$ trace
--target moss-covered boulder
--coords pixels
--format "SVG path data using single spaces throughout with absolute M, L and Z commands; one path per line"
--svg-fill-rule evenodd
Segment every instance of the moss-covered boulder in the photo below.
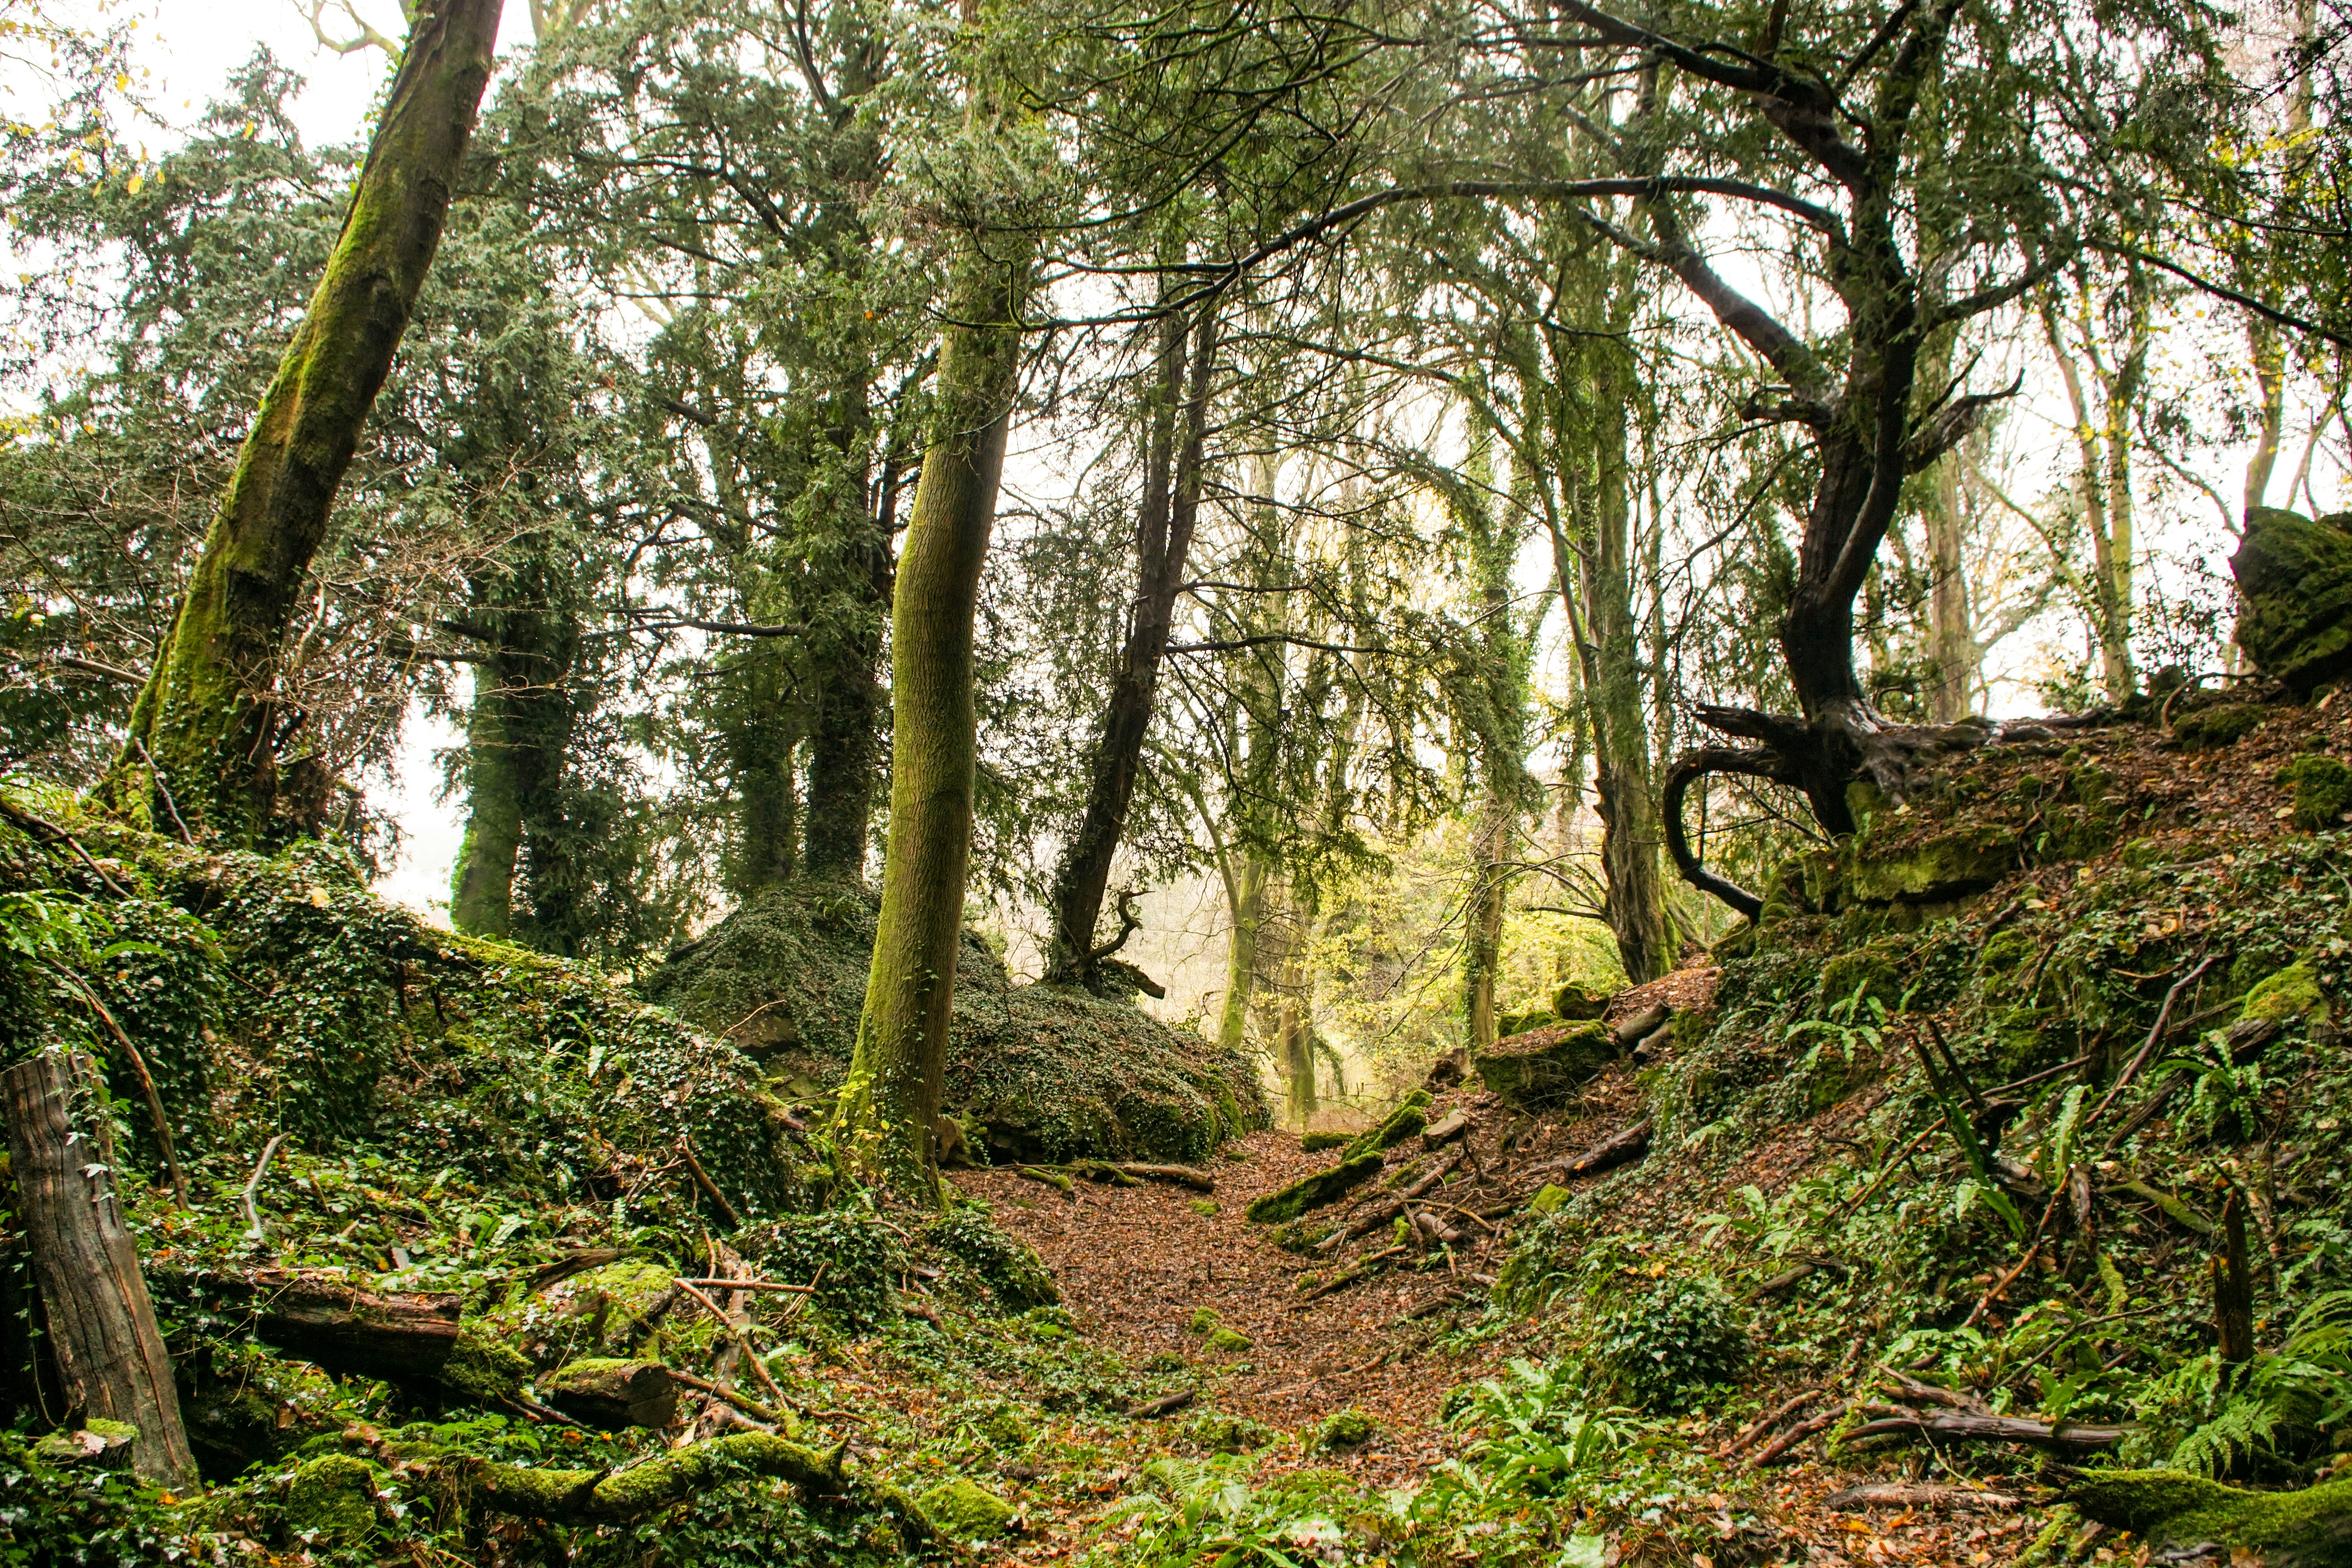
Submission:
M 375 1474 L 367 1463 L 349 1455 L 329 1454 L 305 1462 L 295 1470 L 285 1499 L 284 1516 L 288 1529 L 299 1538 L 335 1542 L 354 1542 L 372 1532 L 377 1523 Z
M 1473 1064 L 1487 1089 L 1513 1105 L 1534 1107 L 1553 1101 L 1588 1082 L 1613 1056 L 1613 1038 L 1604 1024 L 1594 1020 L 1559 1025 L 1499 1040 L 1495 1046 L 1474 1054 Z
M 2189 1472 L 2141 1469 L 2093 1475 L 2074 1487 L 2068 1499 L 2083 1515 L 2100 1523 L 2132 1531 L 2159 1552 L 2211 1543 L 2256 1555 L 2268 1568 L 2332 1568 L 2352 1560 L 2352 1481 L 2331 1482 L 2299 1491 L 2271 1493 L 2242 1490 Z
M 2334 757 L 2312 754 L 2296 757 L 2279 771 L 2276 781 L 2294 789 L 2291 811 L 2294 827 L 2313 832 L 2336 827 L 2352 810 L 2352 770 Z
M 967 931 L 959 950 L 945 1089 L 945 1104 L 982 1124 L 998 1157 L 1057 1162 L 1086 1156 L 1190 1161 L 1203 1158 L 1228 1137 L 1271 1124 L 1254 1065 L 1191 1031 L 1173 1028 L 1132 1005 L 1072 989 L 1013 984 L 1001 959 L 977 933 Z M 756 896 L 646 978 L 645 994 L 690 1021 L 720 1033 L 764 1063 L 772 1082 L 794 1095 L 827 1094 L 845 1077 L 855 1044 L 878 910 L 878 898 L 855 884 L 803 880 Z
M 2302 694 L 2352 669 L 2352 513 L 2341 512 L 2315 520 L 2278 509 L 2256 509 L 2249 512 L 2241 542 L 2231 562 L 2242 600 L 2234 637 L 2260 669 Z
M 1550 1011 L 1557 1021 L 1580 1022 L 1599 1019 L 1604 1015 L 1612 998 L 1609 992 L 1569 980 L 1555 988 L 1550 998 Z
M 2177 714 L 2171 721 L 2172 733 L 2184 751 L 2199 752 L 2222 749 L 2233 744 L 2259 725 L 2266 712 L 2259 704 L 2225 702 L 2189 710 Z
M 2330 1015 L 2329 1004 L 2309 960 L 2298 960 L 2259 982 L 2249 990 L 2242 1004 L 2241 1018 L 2250 1020 L 2270 1020 L 2284 1023 L 2299 1018 L 2324 1023 Z
M 1381 1154 L 1365 1153 L 1334 1167 L 1313 1173 L 1254 1201 L 1245 1211 L 1245 1218 L 1255 1224 L 1276 1224 L 1297 1219 L 1300 1215 L 1333 1203 L 1358 1185 L 1375 1177 L 1384 1166 Z
M 1929 904 L 1950 902 L 1990 889 L 2017 867 L 2020 848 L 2014 833 L 2003 827 L 1971 826 L 1882 845 L 1871 834 L 1858 835 L 1843 879 L 1845 893 L 1857 902 Z
M 1002 1534 L 1016 1512 L 1013 1507 L 968 1479 L 956 1477 L 934 1486 L 917 1497 L 917 1505 L 937 1533 L 950 1540 L 967 1542 L 991 1540 Z

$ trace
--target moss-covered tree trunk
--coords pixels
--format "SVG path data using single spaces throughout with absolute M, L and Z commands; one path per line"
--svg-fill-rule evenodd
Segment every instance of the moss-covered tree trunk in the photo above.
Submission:
M 107 791 L 119 806 L 167 788 L 182 817 L 232 844 L 267 838 L 279 812 L 281 751 L 302 722 L 279 694 L 280 662 L 290 621 L 368 412 L 383 382 L 436 251 L 467 141 L 489 73 L 502 0 L 423 0 L 413 19 L 411 33 L 332 255 L 301 325 L 281 361 L 213 521 L 172 631 L 132 713 L 131 741 Z
M 476 580 L 467 627 L 481 649 L 474 668 L 475 695 L 467 723 L 465 773 L 467 824 L 453 877 L 450 915 L 456 929 L 472 934 L 525 940 L 516 911 L 518 873 L 527 841 L 542 873 L 547 858 L 563 853 L 549 830 L 561 811 L 559 795 L 578 718 L 572 681 L 580 653 L 580 626 L 572 604 L 568 565 L 545 534 L 520 540 L 503 571 Z
M 1556 572 L 1582 667 L 1583 692 L 1591 730 L 1608 920 L 1626 976 L 1638 985 L 1671 970 L 1675 957 L 1665 883 L 1658 858 L 1664 833 L 1643 701 L 1644 661 L 1634 601 L 1636 559 L 1633 538 L 1627 408 L 1639 391 L 1622 340 L 1605 335 L 1573 343 L 1554 362 L 1565 367 L 1558 416 L 1575 547 L 1556 518 L 1552 531 Z M 1631 289 L 1618 279 L 1611 330 L 1620 334 L 1629 326 Z
M 1094 942 L 1113 864 L 1140 775 L 1143 752 L 1198 515 L 1203 449 L 1215 350 L 1215 318 L 1206 311 L 1191 335 L 1188 389 L 1186 330 L 1180 317 L 1164 321 L 1145 454 L 1145 482 L 1137 531 L 1139 581 L 1118 662 L 1094 745 L 1088 795 L 1080 822 L 1058 864 L 1050 906 L 1054 917 L 1045 976 L 1050 983 L 1094 985 L 1098 955 Z M 1176 413 L 1180 397 L 1184 405 L 1180 443 Z
M 1244 855 L 1229 892 L 1230 930 L 1226 986 L 1221 1005 L 1216 1040 L 1223 1050 L 1239 1053 L 1246 1043 L 1249 1011 L 1255 993 L 1260 929 L 1264 920 L 1266 864 L 1255 855 Z
M 835 1119 L 836 1152 L 847 1169 L 885 1184 L 910 1201 L 936 1206 L 940 1200 L 934 1146 L 971 841 L 976 752 L 973 641 L 981 574 L 991 535 L 1019 363 L 1020 334 L 1013 320 L 1028 290 L 1029 261 L 973 255 L 960 262 L 947 300 L 937 395 L 937 432 L 927 452 L 897 573 L 892 621 L 892 773 L 881 906 L 859 1035 Z
M 856 881 L 865 875 L 884 710 L 883 692 L 877 675 L 884 622 L 889 613 L 894 577 L 886 516 L 870 529 L 859 554 L 860 581 L 867 596 L 854 608 L 853 623 L 837 633 L 827 658 L 809 749 L 805 869 L 813 876 Z
M 1502 511 L 1496 506 L 1491 440 L 1480 438 L 1465 467 L 1465 484 L 1454 493 L 1454 510 L 1476 596 L 1476 639 L 1458 686 L 1462 729 L 1470 741 L 1465 773 L 1479 786 L 1479 804 L 1471 843 L 1472 884 L 1466 903 L 1462 1012 L 1463 1042 L 1475 1051 L 1493 1045 L 1497 1036 L 1496 994 L 1505 915 L 1516 864 L 1520 814 L 1533 789 L 1525 767 L 1533 633 L 1514 616 L 1512 574 L 1523 532 L 1516 493 Z

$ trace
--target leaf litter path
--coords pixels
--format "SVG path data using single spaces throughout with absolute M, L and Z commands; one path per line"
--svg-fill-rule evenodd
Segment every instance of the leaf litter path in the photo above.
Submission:
M 1216 1214 L 1204 1215 L 1192 1206 L 1199 1194 L 1164 1185 L 1100 1186 L 1080 1181 L 1070 1196 L 1009 1171 L 960 1173 L 958 1185 L 995 1204 L 1002 1224 L 1041 1254 L 1084 1330 L 1137 1365 L 1173 1353 L 1199 1370 L 1169 1374 L 1171 1393 L 1197 1378 L 1221 1408 L 1285 1428 L 1311 1426 L 1334 1411 L 1356 1408 L 1382 1423 L 1383 1441 L 1337 1460 L 1368 1482 L 1385 1485 L 1419 1476 L 1441 1457 L 1436 1406 L 1446 1390 L 1495 1355 L 1488 1346 L 1477 1362 L 1433 1366 L 1421 1352 L 1446 1323 L 1448 1303 L 1485 1296 L 1474 1273 L 1491 1273 L 1500 1249 L 1492 1242 L 1428 1273 L 1394 1269 L 1312 1302 L 1302 1302 L 1297 1277 L 1303 1271 L 1334 1272 L 1331 1258 L 1287 1254 L 1242 1215 L 1251 1200 L 1329 1164 L 1330 1153 L 1306 1154 L 1293 1135 L 1261 1131 L 1233 1146 L 1246 1157 L 1214 1161 Z M 1202 1307 L 1252 1342 L 1245 1352 L 1217 1353 L 1190 1326 Z
M 1107 1186 L 1078 1181 L 1069 1195 L 1009 1169 L 957 1173 L 958 1186 L 993 1204 L 1002 1224 L 1041 1254 L 1084 1331 L 1138 1365 L 1168 1365 L 1164 1392 L 1197 1387 L 1203 1401 L 1297 1435 L 1261 1453 L 1261 1476 L 1312 1465 L 1343 1468 L 1367 1488 L 1416 1483 L 1461 1445 L 1439 1422 L 1439 1404 L 1454 1385 L 1493 1374 L 1512 1355 L 1538 1354 L 1549 1329 L 1540 1314 L 1466 1347 L 1438 1342 L 1480 1312 L 1521 1210 L 1515 1202 L 1490 1230 L 1457 1216 L 1469 1239 L 1435 1264 L 1406 1256 L 1333 1294 L 1307 1302 L 1297 1278 L 1309 1270 L 1323 1276 L 1388 1244 L 1385 1228 L 1318 1256 L 1290 1254 L 1242 1215 L 1251 1200 L 1331 1163 L 1331 1152 L 1305 1153 L 1295 1135 L 1266 1131 L 1239 1141 L 1207 1167 L 1216 1179 L 1215 1213 L 1199 1213 L 1196 1193 L 1164 1185 Z M 1859 1473 L 1800 1454 L 1790 1468 L 1722 1479 L 1762 1531 L 1696 1562 L 1836 1567 L 1906 1563 L 2007 1564 L 2039 1530 L 2038 1509 L 1988 1515 L 1928 1507 L 1842 1506 L 1832 1497 L 1854 1482 L 1904 1478 Z M 1457 1103 L 1472 1115 L 1468 1178 L 1447 1187 L 1473 1209 L 1556 1178 L 1580 1190 L 1595 1178 L 1561 1177 L 1555 1163 L 1627 1126 L 1644 1109 L 1630 1062 L 1606 1069 L 1577 1100 L 1529 1124 L 1471 1084 L 1440 1096 L 1428 1113 L 1433 1122 Z M 1873 1095 L 1792 1125 L 1752 1151 L 1736 1170 L 1706 1177 L 1675 1158 L 1610 1183 L 1615 1224 L 1664 1235 L 1750 1181 L 1776 1192 L 1823 1156 L 1825 1135 L 1851 1132 Z M 1616 999 L 1612 1024 L 1664 999 L 1678 1008 L 1706 1005 L 1714 973 L 1685 970 Z M 1312 1432 L 1330 1414 L 1353 1407 L 1381 1424 L 1378 1439 L 1355 1450 L 1317 1451 Z M 1046 1562 L 1082 1547 L 1091 1514 L 1036 1540 L 1017 1555 Z M 1202 1307 L 1252 1342 L 1245 1352 L 1216 1352 L 1191 1325 Z M 1318 1217 L 1344 1219 L 1391 1194 L 1374 1182 Z M 1659 1562 L 1649 1542 L 1621 1537 L 1614 1545 L 1626 1562 Z M 1723 1493 L 1692 1499 L 1679 1510 L 1714 1516 L 1728 1500 Z M 1689 1441 L 1714 1450 L 1729 1433 L 1693 1423 Z M 1418 1139 L 1391 1153 L 1392 1168 L 1421 1154 Z

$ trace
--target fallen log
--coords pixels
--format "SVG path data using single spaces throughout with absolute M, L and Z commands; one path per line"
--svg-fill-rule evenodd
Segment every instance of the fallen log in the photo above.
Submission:
M 1646 1153 L 1653 1128 L 1653 1119 L 1647 1117 L 1602 1140 L 1579 1155 L 1557 1163 L 1557 1168 L 1571 1177 L 1591 1174 L 1636 1160 Z
M 1294 1310 L 1303 1310 L 1307 1305 L 1354 1284 L 1374 1270 L 1375 1266 L 1407 1251 L 1403 1246 L 1393 1246 L 1367 1256 L 1339 1274 L 1307 1291 Z
M 74 1110 L 97 1092 L 96 1067 L 89 1057 L 48 1050 L 0 1073 L 0 1103 L 21 1220 L 70 1418 L 120 1421 L 137 1428 L 131 1458 L 141 1475 L 172 1486 L 194 1483 L 197 1469 L 183 1423 L 173 1369 L 140 1267 L 137 1247 L 117 1194 L 109 1138 L 101 1129 L 86 1135 Z
M 1401 1191 L 1400 1196 L 1408 1202 L 1416 1199 L 1435 1187 L 1466 1157 L 1468 1151 L 1466 1147 L 1454 1150 L 1452 1154 L 1415 1179 Z
M 509 1515 L 558 1521 L 575 1520 L 619 1521 L 644 1518 L 710 1487 L 751 1474 L 786 1479 L 814 1501 L 837 1499 L 870 1502 L 890 1516 L 909 1541 L 928 1541 L 932 1530 L 918 1507 L 895 1487 L 852 1475 L 843 1468 L 841 1449 L 829 1456 L 774 1435 L 740 1433 L 689 1445 L 643 1464 L 614 1471 L 546 1468 L 461 1461 L 447 1466 L 448 1479 L 478 1506 Z
M 551 1408 L 582 1423 L 604 1430 L 618 1430 L 631 1426 L 657 1430 L 669 1426 L 677 1406 L 677 1389 L 668 1367 L 661 1363 L 598 1358 L 571 1363 L 542 1378 L 540 1394 Z
M 1158 1417 L 1189 1406 L 1196 1399 L 1196 1391 L 1184 1390 L 1142 1403 L 1129 1408 L 1126 1413 L 1130 1419 L 1150 1419 Z
M 1947 1410 L 1925 1416 L 1915 1415 L 1888 1416 L 1863 1425 L 1846 1435 L 1849 1441 L 1887 1434 L 1916 1433 L 1933 1441 L 1990 1441 L 2021 1443 L 2048 1447 L 2092 1449 L 2108 1447 L 2121 1440 L 2122 1428 L 2047 1424 L 2021 1417 L 1994 1415 L 1981 1411 Z
M 2008 1510 L 2020 1506 L 2022 1500 L 2013 1495 L 1956 1486 L 1924 1484 L 1879 1483 L 1853 1486 L 1825 1499 L 1826 1508 L 1850 1511 L 1876 1507 L 1934 1507 L 1956 1510 Z
M 1631 1052 L 1635 1046 L 1668 1024 L 1672 1010 L 1664 1003 L 1654 1005 L 1616 1026 L 1612 1032 L 1614 1045 L 1619 1055 Z
M 1795 1424 L 1772 1440 L 1749 1461 L 1749 1468 L 1759 1468 L 1777 1462 L 1801 1443 L 1832 1425 L 1845 1414 L 1846 1406 L 1837 1406 Z
M 359 1289 L 346 1276 L 321 1271 L 273 1269 L 247 1274 L 206 1274 L 196 1276 L 195 1288 L 230 1309 L 251 1312 L 256 1334 L 285 1353 L 333 1373 L 355 1373 L 397 1383 L 438 1376 L 459 1344 L 463 1296 L 454 1292 L 377 1294 Z
M 1207 1173 L 1192 1167 L 1166 1164 L 1119 1163 L 1115 1168 L 1129 1176 L 1149 1181 L 1181 1186 L 1205 1194 L 1215 1192 L 1215 1180 Z
M 1794 1414 L 1806 1404 L 1819 1396 L 1819 1389 L 1808 1389 L 1794 1395 L 1743 1429 L 1719 1449 L 1716 1457 L 1718 1461 L 1727 1459 L 1759 1439 L 1780 1421 Z
M 1347 1226 L 1315 1244 L 1315 1249 L 1319 1252 L 1330 1251 L 1349 1241 L 1389 1225 L 1406 1212 L 1406 1202 L 1402 1199 L 1391 1199 L 1381 1204 Z

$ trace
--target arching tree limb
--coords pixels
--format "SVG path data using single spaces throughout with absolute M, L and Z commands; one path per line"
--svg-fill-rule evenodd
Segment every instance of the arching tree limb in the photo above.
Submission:
M 1702 747 L 1681 755 L 1667 774 L 1664 789 L 1663 814 L 1666 847 L 1684 879 L 1753 921 L 1760 911 L 1763 902 L 1758 896 L 1707 869 L 1692 848 L 1686 835 L 1682 806 L 1690 785 L 1711 774 L 1732 774 L 1783 783 L 1791 783 L 1787 764 L 1776 752 L 1768 748 Z M 1739 713 L 1763 721 L 1772 716 L 1760 714 L 1746 715 L 1743 710 L 1701 710 L 1704 718 L 1711 711 Z

